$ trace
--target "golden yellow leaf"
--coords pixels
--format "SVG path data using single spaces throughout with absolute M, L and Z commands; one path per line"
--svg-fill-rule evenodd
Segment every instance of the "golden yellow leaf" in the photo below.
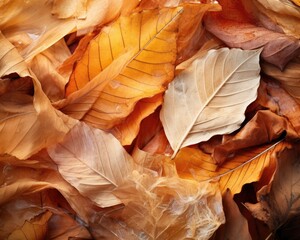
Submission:
M 47 224 L 52 215 L 51 211 L 46 211 L 46 212 L 39 215 L 35 217 L 29 221 L 26 221 L 23 226 L 19 229 L 17 229 L 9 235 L 8 240 L 41 240 L 45 239 L 47 231 Z
M 64 103 L 59 104 L 61 110 L 71 116 L 84 121 L 102 129 L 108 129 L 118 124 L 133 111 L 135 104 L 141 99 L 151 97 L 164 91 L 166 84 L 172 80 L 174 73 L 174 63 L 176 59 L 176 39 L 178 20 L 181 12 L 181 8 L 174 9 L 150 10 L 132 14 L 128 17 L 122 17 L 110 26 L 102 29 L 101 33 L 91 42 L 86 52 L 77 64 L 67 89 L 69 96 Z M 95 87 L 104 81 L 104 74 L 106 78 L 106 86 L 101 90 Z M 108 71 L 116 61 L 120 61 L 118 70 L 115 68 Z M 78 99 L 76 94 L 80 94 L 90 95 L 85 99 Z M 80 89 L 72 94 L 75 89 Z M 122 62 L 120 58 L 125 58 Z M 113 75 L 111 71 L 115 71 Z
M 180 176 L 187 178 L 193 178 L 199 181 L 218 180 L 220 184 L 221 191 L 223 192 L 228 188 L 235 194 L 240 192 L 243 185 L 249 183 L 257 181 L 262 177 L 264 170 L 268 168 L 275 169 L 275 162 L 271 155 L 283 147 L 284 143 L 281 142 L 267 147 L 262 147 L 245 151 L 233 158 L 228 160 L 220 166 L 217 166 L 211 156 L 202 152 L 198 149 L 192 148 L 185 148 L 181 149 L 175 159 L 177 169 Z

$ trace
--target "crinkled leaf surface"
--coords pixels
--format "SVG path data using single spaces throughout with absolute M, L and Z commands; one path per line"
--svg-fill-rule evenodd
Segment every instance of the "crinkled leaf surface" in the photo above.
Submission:
M 208 239 L 224 220 L 223 210 L 221 212 L 221 197 L 214 184 L 200 184 L 196 181 L 185 180 L 177 177 L 176 175 L 172 176 L 158 176 L 150 172 L 141 174 L 134 170 L 127 181 L 114 192 L 121 200 L 126 205 L 122 212 L 122 218 L 129 228 L 135 230 L 139 236 L 143 235 L 150 239 L 182 239 L 186 238 L 197 239 Z M 113 234 L 122 239 L 122 233 L 118 231 L 114 231 L 114 228 L 110 228 Z M 133 234 L 131 239 L 138 239 Z
M 182 72 L 174 81 L 170 83 L 168 89 L 165 94 L 164 101 L 160 116 L 167 137 L 175 153 L 182 147 L 205 141 L 215 135 L 229 133 L 237 129 L 244 120 L 244 113 L 247 106 L 256 99 L 259 82 L 260 78 L 259 73 L 260 70 L 259 61 L 260 50 L 252 51 L 245 51 L 238 49 L 233 49 L 223 48 L 218 50 L 211 50 L 204 56 L 194 61 L 191 67 Z
M 296 58 L 288 64 L 287 65 L 283 71 L 271 64 L 266 63 L 262 64 L 262 68 L 263 72 L 279 81 L 282 85 L 282 86 L 299 104 L 300 102 L 300 77 L 299 79 L 300 73 L 300 58 Z
M 68 133 L 62 142 L 52 147 L 48 148 L 49 155 L 58 166 L 59 173 L 84 196 L 90 199 L 102 207 L 106 207 L 113 206 L 121 202 L 111 193 L 115 188 L 123 182 L 125 178 L 131 170 L 131 158 L 123 148 L 114 136 L 101 130 L 93 128 L 83 123 L 79 123 Z
M 299 6 L 295 5 L 297 0 L 293 2 L 293 0 L 277 0 L 273 1 L 265 0 L 256 0 L 258 1 L 253 1 L 254 4 L 261 13 L 265 15 L 273 21 L 277 26 L 281 27 L 286 34 L 289 35 L 293 36 L 299 39 L 300 37 L 300 27 L 298 23 L 299 23 L 300 17 L 300 11 Z
M 49 210 L 44 213 L 40 214 L 40 215 L 35 217 L 29 221 L 26 221 L 23 226 L 19 229 L 17 229 L 10 234 L 7 240 L 24 239 L 41 240 L 45 239 L 47 231 L 47 224 L 52 214 Z
M 257 194 L 258 204 L 245 204 L 247 206 L 255 217 L 267 223 L 271 230 L 276 230 L 294 216 L 299 215 L 300 193 L 300 178 L 299 149 L 299 145 L 296 144 L 286 148 L 277 155 L 277 167 L 272 182 L 268 185 L 263 187 Z
M 263 47 L 263 50 L 261 55 L 263 59 L 277 66 L 282 70 L 288 62 L 300 53 L 300 42 L 297 38 L 280 33 L 268 30 L 268 29 L 251 24 L 246 22 L 242 23 L 222 18 L 219 16 L 210 14 L 205 20 L 206 29 L 224 42 L 227 46 L 235 48 L 250 49 L 255 49 Z
M 0 74 L 1 78 L 10 74 L 15 73 L 22 77 L 31 78 L 34 86 L 34 96 L 28 95 L 23 93 L 11 91 L 1 95 L 0 108 L 0 139 L 1 143 L 0 150 L 0 154 L 7 153 L 22 159 L 27 158 L 43 148 L 60 140 L 66 134 L 76 121 L 65 116 L 51 106 L 50 102 L 42 91 L 40 84 L 35 77 L 31 73 L 24 60 L 19 54 L 15 47 L 0 33 L 0 49 L 2 50 L 0 56 Z M 23 81 L 21 77 L 18 81 Z

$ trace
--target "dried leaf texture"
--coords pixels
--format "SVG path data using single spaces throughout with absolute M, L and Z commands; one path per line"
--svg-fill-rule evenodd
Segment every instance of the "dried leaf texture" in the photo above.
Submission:
M 121 8 L 123 1 L 119 0 L 110 1 L 106 0 L 99 2 L 95 0 L 86 1 L 63 1 L 32 0 L 24 4 L 23 0 L 17 0 L 15 1 L 6 1 L 1 4 L 0 9 L 0 15 L 4 16 L 1 21 L 0 28 L 4 35 L 11 40 L 16 40 L 15 43 L 20 46 L 22 56 L 27 60 L 29 60 L 39 53 L 42 52 L 54 44 L 60 39 L 72 32 L 78 31 L 79 34 L 84 34 L 91 30 L 98 24 L 104 24 L 112 20 L 120 14 Z M 81 10 L 81 12 L 72 12 L 71 8 Z M 66 18 L 66 12 L 70 12 L 68 14 L 74 16 Z M 68 8 L 63 4 L 68 3 Z M 24 37 L 20 40 L 20 36 Z
M 150 239 L 182 239 L 186 238 L 197 239 L 208 239 L 224 220 L 224 216 L 221 210 L 221 197 L 215 185 L 211 184 L 207 185 L 199 183 L 195 181 L 184 180 L 175 176 L 157 177 L 152 174 L 141 174 L 134 171 L 126 183 L 119 187 L 115 193 L 126 206 L 122 211 L 122 218 L 128 227 L 137 231 L 138 236 L 144 236 Z M 121 238 L 122 237 L 117 230 L 114 234 Z M 131 239 L 139 239 L 134 237 Z
M 264 73 L 279 81 L 284 89 L 298 102 L 296 103 L 300 103 L 300 77 L 299 79 L 300 73 L 300 58 L 296 58 L 287 65 L 283 71 L 271 64 L 266 63 L 262 64 L 262 69 Z
M 24 239 L 40 240 L 45 239 L 47 231 L 47 224 L 52 214 L 50 211 L 48 211 L 34 218 L 29 221 L 26 221 L 23 226 L 19 229 L 17 229 L 10 234 L 7 240 Z
M 31 78 L 34 85 L 34 97 L 18 92 L 11 91 L 1 95 L 0 108 L 0 137 L 1 141 L 0 152 L 10 154 L 19 158 L 24 159 L 29 157 L 43 148 L 60 140 L 69 130 L 74 125 L 74 120 L 70 119 L 63 115 L 52 107 L 49 101 L 44 94 L 39 83 L 36 78 L 32 75 L 25 62 L 13 45 L 1 34 L 0 37 L 0 47 L 1 51 L 0 62 L 0 74 L 1 78 L 10 74 L 15 73 L 22 77 Z M 24 81 L 21 77 L 18 81 Z
M 268 185 L 263 187 L 257 194 L 258 204 L 246 204 L 246 205 L 255 217 L 267 223 L 271 230 L 275 231 L 293 217 L 299 214 L 299 190 L 300 192 L 299 183 L 299 145 L 295 145 L 286 148 L 278 154 L 277 166 L 273 181 Z
M 175 159 L 177 169 L 180 176 L 185 178 L 194 179 L 201 182 L 213 180 L 218 180 L 220 184 L 220 190 L 224 192 L 229 189 L 235 194 L 239 193 L 245 184 L 257 181 L 261 178 L 266 171 L 270 172 L 274 171 L 274 159 L 270 158 L 272 154 L 282 148 L 283 142 L 269 146 L 265 146 L 240 152 L 236 156 L 229 159 L 220 166 L 216 165 L 214 161 L 210 155 L 206 154 L 198 149 L 189 147 L 181 149 Z
M 285 34 L 293 36 L 299 39 L 300 37 L 300 26 L 299 28 L 300 13 L 299 6 L 298 6 L 291 1 L 289 0 L 277 0 L 270 2 L 272 1 L 264 0 L 255 0 L 257 1 L 253 1 L 253 3 L 257 9 L 259 11 L 263 14 L 267 16 L 273 22 L 282 29 L 285 33 Z
M 45 169 L 43 168 L 39 169 L 38 167 L 34 168 L 26 167 L 21 167 L 9 165 L 1 165 L 1 170 L 3 173 L 1 177 L 0 187 L 0 206 L 5 206 L 2 204 L 10 203 L 15 199 L 19 199 L 24 196 L 28 196 L 35 193 L 39 193 L 44 190 L 49 189 L 56 189 L 63 195 L 70 205 L 78 215 L 82 219 L 87 222 L 89 216 L 91 212 L 91 201 L 79 194 L 79 192 L 64 180 L 58 172 L 54 170 Z M 39 206 L 39 209 L 42 209 L 42 206 Z
M 73 94 L 69 95 L 70 98 L 74 98 L 75 94 L 85 92 L 94 97 L 91 102 L 91 98 L 85 99 L 77 100 L 77 104 L 71 107 L 65 104 L 62 111 L 75 118 L 80 119 L 101 129 L 108 129 L 118 124 L 132 112 L 136 103 L 141 99 L 152 97 L 164 91 L 166 84 L 172 80 L 174 73 L 174 63 L 176 59 L 176 35 L 179 16 L 181 12 L 181 8 L 174 9 L 152 10 L 132 14 L 128 17 L 121 18 L 110 26 L 103 29 L 101 33 L 92 41 L 82 58 L 77 64 L 67 89 L 67 94 L 79 90 Z M 113 76 L 108 69 L 116 60 L 126 57 L 123 61 L 119 60 L 121 66 L 118 71 Z M 106 71 L 109 78 L 101 90 L 91 88 L 91 86 L 101 82 L 105 71 Z
M 41 53 L 37 55 L 30 61 L 29 66 L 37 78 L 41 83 L 43 90 L 49 99 L 53 102 L 58 100 L 64 98 L 65 86 L 69 80 L 61 75 L 58 71 L 58 69 L 65 60 L 71 55 L 69 49 L 66 44 L 64 40 L 60 40 L 49 48 Z
M 217 15 L 210 14 L 205 20 L 206 29 L 220 39 L 230 47 L 234 48 L 251 49 L 255 49 L 263 47 L 263 50 L 261 55 L 264 60 L 275 65 L 281 69 L 283 69 L 290 60 L 299 55 L 300 51 L 300 41 L 294 37 L 288 36 L 284 34 L 271 31 L 261 27 L 248 23 L 241 23 L 223 18 L 222 18 Z
M 142 120 L 151 114 L 162 104 L 163 98 L 162 94 L 158 94 L 151 98 L 146 98 L 141 100 L 136 104 L 133 112 L 125 119 L 118 125 L 111 129 L 111 133 L 120 141 L 123 146 L 126 145 L 130 145 L 136 137 L 137 136 L 140 129 L 140 124 Z
M 180 148 L 207 140 L 215 135 L 229 133 L 237 129 L 244 120 L 244 113 L 248 105 L 256 99 L 260 76 L 259 57 L 260 51 L 245 51 L 238 49 L 233 49 L 223 48 L 218 50 L 210 50 L 205 56 L 194 61 L 191 67 L 182 72 L 174 81 L 170 83 L 168 89 L 165 94 L 164 101 L 160 116 L 165 132 L 175 154 Z
M 252 239 L 248 228 L 248 223 L 247 221 L 241 213 L 237 205 L 233 199 L 233 197 L 230 191 L 231 190 L 227 190 L 223 196 L 223 204 L 226 220 L 225 224 L 220 227 L 217 231 L 215 235 L 211 240 L 220 240 L 229 239 L 227 240 L 235 239 L 250 240 Z
M 58 166 L 59 173 L 84 196 L 90 199 L 102 207 L 107 207 L 119 204 L 120 202 L 112 193 L 113 190 L 123 182 L 125 177 L 131 172 L 131 158 L 122 147 L 118 141 L 113 136 L 98 129 L 95 129 L 83 123 L 78 123 L 66 136 L 63 142 L 60 143 L 55 146 L 48 148 L 48 151 L 50 156 Z

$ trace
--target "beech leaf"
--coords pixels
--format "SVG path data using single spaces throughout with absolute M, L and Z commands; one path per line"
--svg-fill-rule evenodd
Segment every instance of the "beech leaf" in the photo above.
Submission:
M 259 73 L 260 69 L 259 62 L 259 58 L 260 50 L 252 51 L 245 51 L 238 49 L 233 49 L 224 48 L 217 50 L 211 50 L 204 56 L 194 61 L 192 65 L 178 76 L 169 85 L 168 89 L 165 94 L 164 101 L 160 116 L 166 135 L 175 154 L 182 147 L 205 141 L 218 134 L 230 133 L 237 129 L 244 120 L 244 113 L 248 105 L 256 99 L 260 78 Z
M 61 175 L 83 195 L 96 203 L 102 207 L 107 207 L 119 204 L 121 202 L 111 193 L 115 188 L 125 180 L 123 179 L 127 176 L 131 169 L 131 158 L 122 147 L 118 141 L 110 134 L 97 129 L 95 129 L 83 123 L 79 123 L 67 134 L 63 142 L 48 148 L 48 152 L 53 161 L 58 165 L 58 169 Z

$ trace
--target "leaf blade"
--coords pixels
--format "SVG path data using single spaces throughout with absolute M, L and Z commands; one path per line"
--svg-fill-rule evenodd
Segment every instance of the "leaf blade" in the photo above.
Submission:
M 167 136 L 175 154 L 182 147 L 190 145 L 207 140 L 214 135 L 219 134 L 229 133 L 237 129 L 242 122 L 244 118 L 243 114 L 248 104 L 255 100 L 260 77 L 259 72 L 260 68 L 258 63 L 260 51 L 246 52 L 236 49 L 231 50 L 224 48 L 222 49 L 209 51 L 207 55 L 202 58 L 195 60 L 190 68 L 181 73 L 173 82 L 169 84 L 169 88 L 166 92 L 163 105 L 160 116 L 162 122 Z M 220 118 L 216 109 L 228 108 Z M 210 72 L 204 70 L 209 66 L 216 67 Z M 240 95 L 247 100 L 236 100 Z M 228 125 L 223 125 L 224 121 L 228 121 Z M 240 87 L 231 87 L 230 85 L 236 85 Z M 236 80 L 239 76 L 243 80 Z M 233 60 L 236 57 L 240 62 Z M 229 64 L 225 62 L 229 61 L 233 61 Z M 231 113 L 235 113 L 239 110 L 235 116 Z M 176 118 L 172 117 L 175 112 Z M 196 104 L 191 102 L 197 100 Z M 247 70 L 248 74 L 243 75 Z M 224 70 L 226 66 L 229 70 Z M 217 78 L 216 82 L 212 81 Z

